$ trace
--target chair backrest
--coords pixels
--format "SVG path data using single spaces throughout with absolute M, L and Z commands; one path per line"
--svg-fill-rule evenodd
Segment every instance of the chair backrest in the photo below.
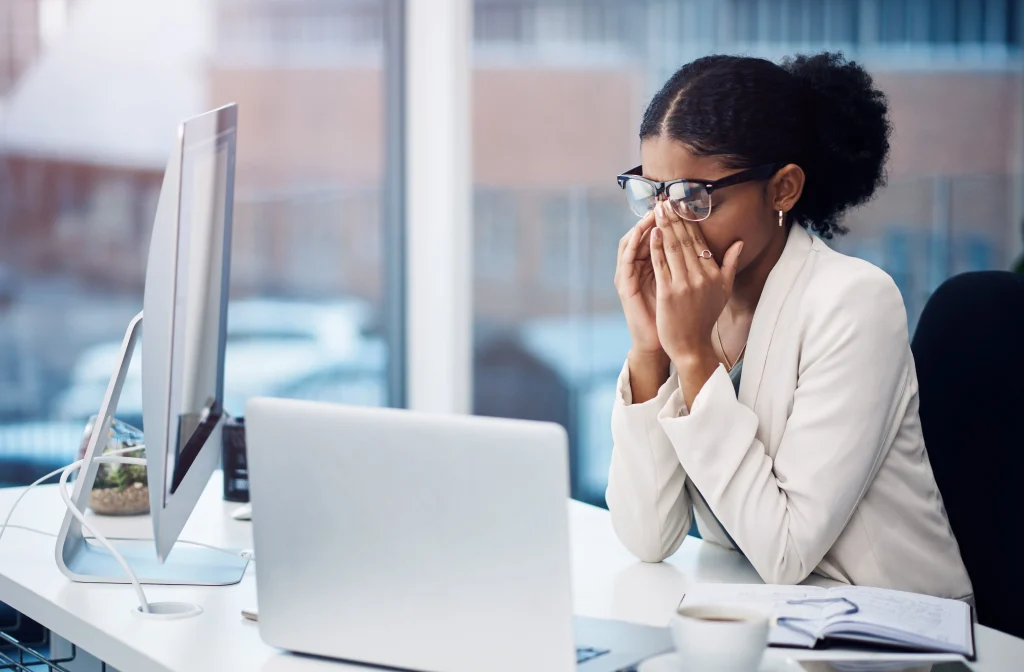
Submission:
M 1002 271 L 969 272 L 949 279 L 930 297 L 920 319 L 912 344 L 920 386 L 920 413 L 928 454 L 952 527 L 974 587 L 979 622 L 1017 636 L 1024 636 L 1024 575 L 1021 571 L 1024 527 L 1024 289 L 1024 276 Z

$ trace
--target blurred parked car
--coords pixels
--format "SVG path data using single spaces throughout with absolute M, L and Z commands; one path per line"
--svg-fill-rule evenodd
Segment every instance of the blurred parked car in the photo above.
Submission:
M 0 424 L 0 464 L 4 465 L 0 472 L 0 487 L 28 484 L 47 473 L 74 461 L 81 443 L 85 427 L 85 422 L 40 422 Z
M 328 363 L 304 375 L 296 376 L 273 392 L 273 396 L 322 402 L 369 406 L 384 406 L 388 403 L 386 371 L 387 345 L 383 339 L 374 337 L 362 340 L 355 355 Z
M 322 371 L 342 369 L 374 361 L 367 356 L 374 340 L 363 335 L 363 329 L 370 319 L 370 305 L 359 301 L 321 303 L 266 299 L 247 299 L 232 302 L 229 307 L 228 336 L 225 365 L 224 407 L 231 415 L 242 416 L 246 399 L 260 395 L 291 396 L 301 393 L 302 380 L 312 380 Z M 85 419 L 97 412 L 121 347 L 121 342 L 108 342 L 90 348 L 81 355 L 73 368 L 69 385 L 56 402 L 56 416 L 61 420 Z M 116 415 L 121 420 L 142 428 L 141 361 L 138 350 L 131 362 Z M 383 375 L 383 362 L 376 369 Z
M 603 506 L 612 446 L 610 424 L 618 377 L 631 344 L 631 339 L 624 319 L 620 313 L 610 314 L 543 318 L 523 323 L 517 331 L 520 347 L 551 373 L 542 377 L 532 376 L 528 379 L 517 376 L 505 377 L 509 384 L 519 389 L 506 390 L 508 401 L 501 413 L 510 417 L 534 418 L 530 399 L 543 395 L 557 395 L 564 389 L 568 399 L 566 425 L 570 436 L 571 483 L 573 497 L 582 501 Z M 545 391 L 536 389 L 542 379 L 549 389 Z

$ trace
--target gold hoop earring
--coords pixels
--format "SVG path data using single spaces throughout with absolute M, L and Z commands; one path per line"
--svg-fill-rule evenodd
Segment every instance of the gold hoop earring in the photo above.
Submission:
M 782 228 L 784 221 L 784 214 L 783 210 L 780 209 L 778 212 L 779 216 L 778 223 L 780 228 L 781 226 Z

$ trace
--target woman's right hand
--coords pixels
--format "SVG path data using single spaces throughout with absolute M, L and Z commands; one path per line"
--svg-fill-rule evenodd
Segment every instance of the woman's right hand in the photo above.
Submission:
M 653 210 L 646 215 L 619 241 L 615 283 L 632 339 L 632 351 L 638 355 L 660 355 L 663 351 L 658 335 L 656 320 L 656 286 L 650 251 L 650 235 L 655 223 Z

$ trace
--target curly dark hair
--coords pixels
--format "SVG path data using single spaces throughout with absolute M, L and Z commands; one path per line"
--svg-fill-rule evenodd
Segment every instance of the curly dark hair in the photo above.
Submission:
M 739 169 L 772 163 L 800 165 L 807 176 L 802 196 L 790 214 L 791 220 L 827 238 L 848 232 L 839 222 L 847 209 L 865 202 L 886 182 L 885 165 L 889 153 L 891 129 L 886 98 L 863 67 L 835 52 L 786 58 L 781 65 L 759 58 L 717 55 L 700 58 L 680 68 L 651 100 L 640 128 L 640 140 L 665 135 L 684 144 L 700 156 L 719 156 L 726 167 Z

